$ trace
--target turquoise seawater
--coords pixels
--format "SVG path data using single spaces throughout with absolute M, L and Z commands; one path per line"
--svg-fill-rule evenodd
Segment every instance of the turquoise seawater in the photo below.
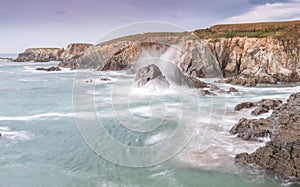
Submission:
M 250 116 L 248 110 L 237 114 L 232 111 L 234 105 L 242 101 L 251 100 L 256 100 L 266 97 L 286 99 L 289 94 L 300 90 L 299 85 L 289 85 L 279 88 L 266 87 L 258 88 L 246 88 L 238 87 L 240 93 L 236 95 L 226 95 L 216 98 L 198 96 L 205 109 L 206 104 L 214 103 L 208 109 L 211 116 L 205 131 L 205 136 L 214 138 L 206 138 L 214 142 L 206 142 L 202 140 L 204 130 L 200 124 L 195 131 L 195 136 L 182 153 L 170 160 L 154 166 L 135 168 L 118 165 L 103 158 L 88 146 L 78 129 L 73 109 L 72 95 L 73 83 L 75 76 L 75 72 L 66 70 L 59 72 L 40 72 L 33 70 L 37 67 L 56 65 L 56 61 L 46 64 L 26 63 L 15 63 L 0 61 L 0 132 L 2 136 L 0 140 L 0 187 L 65 186 L 188 186 L 231 186 L 280 186 L 280 184 L 272 181 L 261 171 L 246 171 L 234 164 L 234 154 L 245 151 L 252 151 L 264 143 L 246 143 L 231 135 L 227 132 L 237 121 L 240 116 Z M 98 81 L 93 81 L 96 85 L 95 93 L 89 93 L 89 96 L 96 95 L 96 108 L 103 117 L 104 125 L 113 136 L 120 141 L 137 146 L 142 145 L 153 144 L 157 141 L 163 141 L 160 132 L 148 135 L 137 135 L 112 122 L 112 115 L 107 103 L 111 96 L 109 91 L 113 86 L 112 82 Z M 140 101 L 132 104 L 132 112 L 145 118 L 149 117 L 148 103 Z M 123 73 L 104 72 L 100 75 L 115 80 L 120 77 L 117 81 L 122 81 L 127 85 L 132 80 L 132 76 L 127 76 Z M 171 104 L 170 106 L 177 106 L 178 98 L 164 95 L 154 102 L 154 108 L 155 102 L 164 101 Z M 173 131 L 176 126 L 170 114 L 170 128 L 166 128 L 165 132 Z M 114 109 L 122 113 L 124 103 L 116 102 Z M 222 123 L 215 124 L 213 119 L 222 118 Z M 113 150 L 114 146 L 110 147 L 109 142 L 105 142 L 107 147 Z M 200 117 L 205 120 L 209 115 Z M 144 155 L 140 155 L 140 159 L 144 159 Z M 200 146 L 200 142 L 206 146 Z M 92 84 L 83 82 L 82 84 Z

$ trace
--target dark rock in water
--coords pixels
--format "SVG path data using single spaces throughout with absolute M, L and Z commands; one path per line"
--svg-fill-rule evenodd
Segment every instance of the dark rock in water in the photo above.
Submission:
M 197 79 L 197 78 L 192 77 L 190 78 L 192 82 L 194 87 L 198 89 L 199 88 L 208 88 L 208 84 Z
M 254 164 L 259 166 L 267 170 L 272 171 L 279 173 L 288 177 L 295 177 L 300 180 L 299 172 L 300 174 L 300 140 L 296 140 L 294 141 L 274 141 L 267 143 L 264 147 L 257 149 L 253 154 L 244 153 L 238 154 L 235 158 L 236 162 L 244 164 Z
M 236 88 L 232 87 L 230 87 L 228 91 L 225 93 L 231 93 L 238 92 L 238 90 Z
M 234 110 L 237 111 L 248 108 L 258 107 L 257 111 L 252 114 L 256 115 L 254 114 L 260 110 L 263 111 L 262 107 L 263 108 L 269 111 L 271 109 L 275 109 L 281 105 L 282 103 L 282 101 L 280 100 L 264 99 L 260 100 L 262 101 L 256 102 L 247 102 L 241 103 L 237 105 L 236 105 Z
M 169 87 L 170 84 L 169 83 L 163 75 L 159 68 L 156 65 L 152 64 L 150 65 L 149 65 L 140 69 L 137 74 L 134 81 L 136 86 L 138 87 L 142 87 L 146 86 L 149 82 L 153 82 L 153 81 L 160 87 Z
M 216 94 L 212 92 L 211 92 L 208 90 L 206 90 L 202 89 L 201 92 L 202 95 L 206 96 L 207 95 L 212 96 L 216 96 Z
M 254 102 L 245 102 L 240 104 L 239 104 L 235 106 L 234 110 L 237 111 L 244 109 L 255 107 L 257 104 Z
M 60 68 L 56 66 L 53 66 L 48 68 L 39 67 L 41 68 L 36 68 L 36 70 L 43 71 L 48 71 L 46 72 L 55 71 L 61 71 L 61 69 Z
M 100 78 L 101 81 L 111 81 L 111 79 L 104 77 Z
M 0 56 L 0 60 L 9 61 L 7 62 L 13 61 L 13 58 L 1 57 Z
M 247 153 L 243 153 L 236 156 L 236 161 L 245 164 L 257 165 L 267 170 L 276 172 L 282 175 L 296 178 L 296 180 L 300 180 L 300 108 L 300 92 L 290 96 L 287 103 L 282 104 L 281 100 L 263 100 L 258 104 L 262 105 L 264 104 L 274 110 L 271 116 L 265 119 L 242 119 L 232 128 L 230 132 L 239 136 L 247 140 L 256 140 L 260 137 L 266 137 L 270 136 L 271 141 L 264 146 L 258 149 L 253 153 L 249 154 Z
M 271 131 L 269 130 L 272 125 L 273 125 L 272 122 L 262 118 L 263 119 L 250 119 L 242 118 L 230 131 L 230 133 L 235 134 L 237 134 L 239 138 L 240 137 L 245 140 L 248 140 L 259 141 L 260 138 L 264 138 L 272 136 L 271 135 Z
M 225 83 L 235 85 L 241 85 L 249 87 L 253 87 L 257 85 L 257 80 L 255 78 L 249 77 L 243 77 L 239 76 L 237 77 L 232 77 L 225 80 Z
M 263 105 L 264 106 L 260 106 L 256 108 L 256 109 L 251 112 L 251 114 L 257 116 L 264 113 L 268 113 L 269 112 L 269 108 L 267 106 Z

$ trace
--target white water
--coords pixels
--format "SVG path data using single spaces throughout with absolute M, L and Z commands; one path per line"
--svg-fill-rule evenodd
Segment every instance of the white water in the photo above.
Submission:
M 72 104 L 72 91 L 75 72 L 70 71 L 57 73 L 37 72 L 33 69 L 43 66 L 48 67 L 57 63 L 43 64 L 1 62 L 0 87 L 1 91 L 0 104 L 0 131 L 2 135 L 0 139 L 0 186 L 164 186 L 278 186 L 278 184 L 271 182 L 260 173 L 253 173 L 242 170 L 233 163 L 235 154 L 243 152 L 251 152 L 265 143 L 245 142 L 227 132 L 241 117 L 250 117 L 251 110 L 233 111 L 234 105 L 246 101 L 256 101 L 264 98 L 287 99 L 290 94 L 300 90 L 300 84 L 288 85 L 266 86 L 259 88 L 252 88 L 236 87 L 240 92 L 236 94 L 221 94 L 216 97 L 201 97 L 196 90 L 177 88 L 155 92 L 151 89 L 130 89 L 135 76 L 129 76 L 122 72 L 101 72 L 99 76 L 96 72 L 86 71 L 99 77 L 107 77 L 112 81 L 101 81 L 95 78 L 92 82 L 85 83 L 90 77 L 76 80 L 84 86 L 96 86 L 91 90 L 87 90 L 83 93 L 85 99 L 94 98 L 97 115 L 109 133 L 117 140 L 125 144 L 136 146 L 151 146 L 165 141 L 174 131 L 180 115 L 186 110 L 185 122 L 192 122 L 182 124 L 195 128 L 192 139 L 185 148 L 174 158 L 164 163 L 155 166 L 142 168 L 133 168 L 125 167 L 109 162 L 91 150 L 80 133 L 75 120 L 77 115 L 88 121 L 93 117 L 92 111 L 82 109 L 81 113 L 74 114 Z M 114 117 L 116 113 L 126 123 L 133 115 L 137 122 L 145 121 L 144 125 L 148 124 L 151 128 L 157 125 L 166 125 L 149 134 L 140 134 L 129 131 L 125 126 L 118 126 Z M 194 104 L 199 104 L 200 108 L 188 108 L 185 104 L 191 102 L 187 99 L 179 97 L 182 93 L 188 98 L 197 95 L 197 100 Z M 218 84 L 218 86 L 229 89 L 230 85 Z M 106 146 L 111 150 L 115 148 L 105 141 Z M 115 112 L 109 107 L 113 100 Z M 110 94 L 115 85 L 115 95 Z M 147 155 L 140 155 L 140 159 L 147 158 Z M 155 123 L 148 122 L 147 119 L 152 119 Z M 130 124 L 124 124 L 129 127 L 136 128 Z M 215 81 L 210 78 L 205 81 Z M 124 102 L 124 96 L 129 95 Z M 120 151 L 114 153 L 120 156 Z M 196 111 L 199 116 L 194 115 Z

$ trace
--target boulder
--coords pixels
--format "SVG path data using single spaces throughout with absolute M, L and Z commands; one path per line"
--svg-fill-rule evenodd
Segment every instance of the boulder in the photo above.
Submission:
M 255 102 L 244 102 L 242 103 L 241 103 L 235 106 L 234 110 L 237 111 L 244 109 L 252 108 L 253 107 L 257 106 L 257 103 Z
M 267 106 L 263 105 L 264 106 L 259 106 L 251 112 L 251 114 L 257 116 L 264 113 L 268 113 L 269 112 L 269 108 Z
M 271 137 L 272 134 L 270 130 L 269 130 L 273 123 L 268 120 L 262 118 L 260 119 L 249 119 L 243 118 L 239 120 L 239 121 L 230 131 L 230 133 L 238 135 L 238 137 L 240 137 L 245 140 L 260 141 L 260 139 L 264 138 Z
M 136 75 L 134 82 L 137 88 L 138 87 L 144 87 L 151 82 L 152 83 L 153 83 L 160 87 L 169 87 L 170 85 L 169 83 L 163 75 L 159 68 L 156 65 L 152 64 L 150 65 L 149 65 L 140 69 Z

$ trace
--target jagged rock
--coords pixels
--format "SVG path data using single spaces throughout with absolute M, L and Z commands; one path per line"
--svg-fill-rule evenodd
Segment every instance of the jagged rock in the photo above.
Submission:
M 280 100 L 264 100 L 260 103 L 268 104 L 268 106 L 274 110 L 271 116 L 266 119 L 242 119 L 232 128 L 230 132 L 239 136 L 247 140 L 256 140 L 260 137 L 266 137 L 270 136 L 271 141 L 264 146 L 258 149 L 253 153 L 249 154 L 247 153 L 243 153 L 236 156 L 236 161 L 245 164 L 254 164 L 268 170 L 274 171 L 282 175 L 285 175 L 290 177 L 294 177 L 298 180 L 300 180 L 300 174 L 299 176 L 300 168 L 300 121 L 300 92 L 291 95 L 286 103 L 282 104 Z
M 48 68 L 39 67 L 41 68 L 36 68 L 36 70 L 43 71 L 48 71 L 46 72 L 55 71 L 61 71 L 61 69 L 60 68 L 56 66 L 53 66 Z
M 78 67 L 78 64 L 77 60 L 83 55 L 86 50 L 93 46 L 92 44 L 80 43 L 72 43 L 67 46 L 65 51 L 61 54 L 61 57 L 62 61 L 57 65 L 60 67 L 75 69 Z
M 198 89 L 201 88 L 208 88 L 208 84 L 197 79 L 198 78 L 193 78 L 192 76 L 191 80 L 193 84 L 194 87 Z
M 272 126 L 272 122 L 271 122 L 268 120 L 262 118 L 257 120 L 258 119 L 250 119 L 242 118 L 230 131 L 230 133 L 235 134 L 237 134 L 239 138 L 240 137 L 245 140 L 248 140 L 259 141 L 260 138 L 264 138 L 272 136 L 271 135 L 270 126 Z
M 287 141 L 289 142 L 281 141 L 274 141 L 267 143 L 264 147 L 257 149 L 253 154 L 244 153 L 238 154 L 235 158 L 236 162 L 244 164 L 254 164 L 260 167 L 270 171 L 274 171 L 288 177 L 296 177 L 299 181 L 300 177 L 300 140 L 296 140 L 294 141 Z
M 282 102 L 281 100 L 264 99 L 260 100 L 262 101 L 256 102 L 247 102 L 241 103 L 237 105 L 236 105 L 234 110 L 237 111 L 248 108 L 258 107 L 260 108 L 264 108 L 268 110 L 272 109 L 276 109 L 277 107 L 281 106 Z M 257 110 L 259 110 L 258 108 Z
M 260 106 L 255 109 L 251 112 L 251 114 L 257 116 L 264 113 L 268 113 L 269 112 L 269 108 L 267 106 L 263 105 L 264 106 Z
M 156 65 L 152 64 L 150 65 L 149 65 L 140 69 L 136 75 L 134 82 L 137 87 L 144 87 L 150 82 L 157 84 L 160 87 L 169 87 L 170 84 L 169 83 L 163 75 L 159 68 Z
M 225 80 L 225 83 L 235 85 L 244 85 L 242 86 L 252 87 L 257 85 L 257 80 L 255 78 L 249 77 L 232 77 L 234 78 L 229 78 Z
M 241 103 L 235 106 L 234 110 L 237 111 L 244 109 L 251 108 L 257 106 L 257 103 L 255 102 L 245 102 Z
M 43 62 L 56 61 L 60 61 L 61 59 L 61 55 L 64 51 L 64 49 L 56 48 L 28 48 L 30 49 L 26 49 L 24 53 L 20 53 L 16 59 L 12 61 L 17 62 Z

